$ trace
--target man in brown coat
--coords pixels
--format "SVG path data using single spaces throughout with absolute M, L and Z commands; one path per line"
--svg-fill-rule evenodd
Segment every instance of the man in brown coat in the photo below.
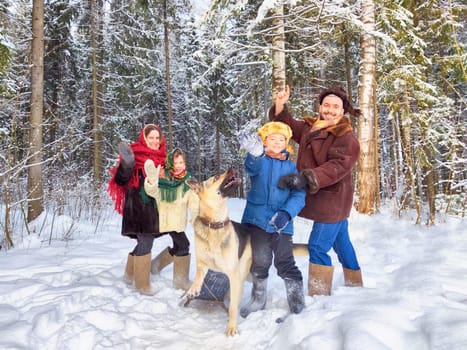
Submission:
M 307 192 L 305 206 L 298 215 L 314 221 L 308 242 L 309 262 L 308 295 L 330 295 L 332 282 L 333 268 L 328 252 L 333 247 L 343 268 L 345 284 L 349 286 L 363 286 L 361 272 L 348 230 L 348 218 L 352 207 L 353 197 L 352 169 L 358 158 L 360 151 L 359 143 L 352 130 L 350 120 L 343 115 L 348 113 L 357 117 L 361 111 L 353 108 L 342 88 L 336 87 L 325 90 L 319 95 L 319 118 L 305 117 L 300 120 L 294 119 L 288 111 L 286 104 L 291 94 L 288 85 L 285 90 L 276 94 L 274 106 L 269 111 L 270 119 L 286 123 L 291 127 L 294 139 L 299 145 L 297 160 L 298 174 L 290 174 L 282 177 L 279 183 L 280 187 L 295 189 L 305 188 Z

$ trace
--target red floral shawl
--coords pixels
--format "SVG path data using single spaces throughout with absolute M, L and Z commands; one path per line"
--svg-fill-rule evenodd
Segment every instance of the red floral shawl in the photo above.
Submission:
M 156 167 L 159 165 L 164 165 L 166 154 L 166 141 L 158 127 L 161 139 L 160 148 L 157 150 L 150 149 L 147 145 L 146 139 L 144 134 L 145 128 L 143 128 L 140 134 L 139 139 L 136 143 L 129 144 L 134 154 L 135 160 L 135 166 L 133 170 L 133 173 L 128 183 L 124 186 L 120 186 L 115 181 L 116 174 L 121 161 L 120 155 L 116 166 L 115 166 L 109 170 L 112 176 L 109 182 L 107 190 L 115 204 L 114 208 L 119 214 L 123 213 L 125 195 L 128 187 L 139 188 L 139 180 L 138 171 L 141 169 L 145 178 L 144 164 L 147 159 L 152 159 Z

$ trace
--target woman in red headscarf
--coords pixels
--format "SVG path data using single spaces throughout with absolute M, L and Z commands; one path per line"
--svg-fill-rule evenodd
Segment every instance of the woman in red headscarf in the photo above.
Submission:
M 159 235 L 159 216 L 155 200 L 147 195 L 144 189 L 144 180 L 146 176 L 144 169 L 145 160 L 151 159 L 155 165 L 163 165 L 166 157 L 166 142 L 159 127 L 153 124 L 148 124 L 142 129 L 138 141 L 129 145 L 122 142 L 118 145 L 119 153 L 119 163 L 110 170 L 112 177 L 109 182 L 108 191 L 115 203 L 115 210 L 122 215 L 122 235 L 138 240 L 133 252 L 128 254 L 128 258 L 126 266 L 124 279 L 126 283 L 130 285 L 134 283 L 137 290 L 142 294 L 151 295 L 155 293 L 150 284 L 151 252 L 154 238 Z

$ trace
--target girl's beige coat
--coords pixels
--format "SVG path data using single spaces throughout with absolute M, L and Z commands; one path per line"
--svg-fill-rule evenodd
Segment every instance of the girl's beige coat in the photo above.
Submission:
M 182 194 L 182 185 L 179 186 L 177 190 L 177 199 L 172 202 L 161 201 L 158 183 L 150 184 L 147 177 L 144 184 L 144 189 L 148 195 L 156 199 L 159 215 L 159 228 L 160 232 L 169 232 L 173 231 L 178 232 L 184 232 L 186 228 L 188 217 L 188 209 L 190 212 L 190 223 L 194 220 L 198 214 L 199 210 L 199 198 L 191 189 Z

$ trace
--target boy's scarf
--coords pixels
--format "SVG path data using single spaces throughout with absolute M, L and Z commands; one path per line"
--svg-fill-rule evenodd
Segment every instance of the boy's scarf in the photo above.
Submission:
M 125 186 L 120 186 L 115 181 L 115 177 L 119 166 L 121 162 L 121 157 L 119 156 L 118 164 L 109 170 L 112 176 L 109 182 L 107 190 L 115 204 L 114 208 L 119 214 L 123 214 L 125 194 L 128 187 L 137 188 L 140 186 L 138 173 L 140 169 L 145 177 L 146 175 L 144 169 L 144 162 L 149 159 L 153 160 L 156 167 L 159 165 L 163 165 L 166 157 L 166 140 L 161 136 L 160 148 L 156 150 L 151 149 L 147 146 L 144 135 L 144 127 L 140 134 L 139 139 L 137 142 L 130 144 L 132 150 L 135 158 L 135 164 L 131 178 Z
M 275 153 L 271 151 L 267 151 L 265 152 L 266 156 L 267 156 L 274 159 L 283 160 L 287 160 L 288 158 L 288 154 L 286 152 L 276 153 Z

